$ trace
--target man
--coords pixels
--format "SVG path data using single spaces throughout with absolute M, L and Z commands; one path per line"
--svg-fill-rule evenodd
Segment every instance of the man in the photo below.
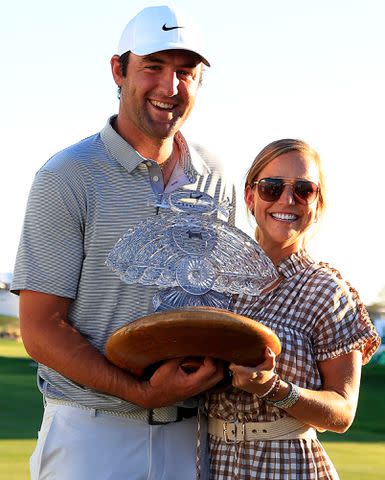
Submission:
M 179 131 L 192 109 L 202 77 L 203 64 L 209 66 L 195 28 L 175 10 L 163 6 L 146 8 L 130 21 L 121 37 L 118 52 L 111 60 L 113 78 L 119 89 L 120 102 L 118 115 L 111 118 L 102 131 L 55 155 L 38 172 L 31 190 L 14 275 L 12 290 L 20 294 L 20 317 L 23 340 L 30 356 L 38 361 L 38 384 L 45 401 L 45 411 L 37 445 L 31 459 L 31 479 L 87 480 L 124 479 L 195 479 L 196 407 L 193 397 L 216 384 L 223 376 L 221 369 L 209 357 L 196 372 L 188 374 L 180 367 L 180 360 L 170 360 L 161 365 L 148 381 L 138 379 L 108 362 L 103 353 L 106 340 L 112 332 L 126 323 L 152 312 L 152 298 L 158 289 L 139 285 L 126 285 L 106 267 L 105 260 L 110 250 L 128 227 L 161 212 L 165 194 L 179 188 L 205 191 L 220 201 L 232 196 L 232 189 L 225 184 L 215 162 L 190 146 Z

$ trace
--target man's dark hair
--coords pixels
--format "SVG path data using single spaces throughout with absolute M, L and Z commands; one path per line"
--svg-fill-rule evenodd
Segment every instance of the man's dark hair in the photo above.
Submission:
M 126 76 L 127 72 L 127 66 L 129 61 L 129 57 L 130 51 L 128 51 L 126 52 L 120 56 L 121 72 L 124 77 Z
M 126 52 L 120 56 L 120 67 L 123 77 L 126 77 L 130 51 L 129 51 L 127 52 Z M 118 99 L 120 99 L 121 92 L 121 88 L 119 85 L 117 93 Z

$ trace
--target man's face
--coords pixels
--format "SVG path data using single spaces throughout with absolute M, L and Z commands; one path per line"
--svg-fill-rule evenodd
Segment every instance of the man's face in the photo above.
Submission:
M 202 73 L 203 66 L 198 56 L 190 52 L 179 50 L 170 50 L 144 56 L 140 56 L 130 53 L 126 76 L 120 79 L 121 92 L 119 116 L 121 121 L 134 133 L 159 140 L 171 137 L 179 130 L 188 116 L 194 104 Z

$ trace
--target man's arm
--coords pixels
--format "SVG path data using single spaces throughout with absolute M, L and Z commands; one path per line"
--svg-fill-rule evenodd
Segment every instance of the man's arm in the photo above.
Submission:
M 20 321 L 22 337 L 26 350 L 33 359 L 55 370 L 75 382 L 86 387 L 121 398 L 144 408 L 154 408 L 173 404 L 178 401 L 198 394 L 212 387 L 223 378 L 222 370 L 212 360 L 207 358 L 197 371 L 188 374 L 180 367 L 181 359 L 167 361 L 156 371 L 149 381 L 141 381 L 128 373 L 110 363 L 107 359 L 83 337 L 79 331 L 67 322 L 68 311 L 71 303 L 70 299 L 33 291 L 23 290 L 20 293 Z

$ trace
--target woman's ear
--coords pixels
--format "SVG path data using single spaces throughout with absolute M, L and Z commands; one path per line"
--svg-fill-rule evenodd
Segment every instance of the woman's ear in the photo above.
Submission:
M 244 196 L 245 202 L 249 211 L 250 211 L 253 216 L 254 214 L 254 205 L 255 201 L 254 196 L 254 192 L 251 186 L 249 185 L 248 184 L 245 188 Z

